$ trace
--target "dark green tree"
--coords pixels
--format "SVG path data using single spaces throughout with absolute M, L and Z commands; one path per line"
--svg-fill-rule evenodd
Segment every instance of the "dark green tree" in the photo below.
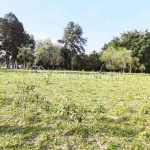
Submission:
M 71 54 L 70 50 L 64 47 L 61 48 L 62 64 L 62 68 L 65 69 L 69 70 L 70 69 L 71 59 Z
M 36 46 L 35 53 L 36 58 L 36 62 L 38 65 L 42 65 L 43 67 L 48 68 L 56 69 L 56 66 L 58 69 L 62 61 L 61 50 L 61 46 L 53 44 L 50 39 L 47 39 L 43 41 L 38 41 Z
M 99 70 L 101 66 L 101 62 L 99 58 L 99 54 L 95 51 L 92 51 L 91 55 L 90 53 L 89 56 L 89 63 L 88 64 L 92 70 L 98 71 Z
M 29 36 L 24 30 L 23 25 L 17 18 L 13 13 L 9 13 L 5 15 L 4 18 L 0 18 L 0 33 L 1 49 L 3 49 L 5 52 L 5 57 L 6 67 L 9 67 L 9 62 L 11 57 L 12 67 L 14 67 L 14 64 L 16 60 L 17 62 L 17 57 L 19 50 L 20 47 L 25 46 L 31 42 L 31 38 L 29 38 Z M 34 43 L 33 40 L 32 43 Z
M 61 43 L 62 43 L 64 48 L 70 51 L 71 63 L 71 68 L 73 71 L 73 57 L 79 53 L 82 54 L 80 53 L 85 53 L 84 45 L 85 46 L 87 42 L 87 39 L 82 37 L 83 32 L 81 26 L 79 24 L 75 24 L 75 23 L 71 21 L 72 22 L 69 22 L 67 26 L 64 30 L 64 35 L 62 39 L 57 41 Z
M 52 47 L 52 43 L 50 39 L 46 39 L 43 41 L 37 41 L 36 43 L 35 54 L 36 58 L 35 62 L 36 61 L 35 63 L 38 65 L 41 65 L 46 68 L 49 68 L 50 63 L 50 59 Z
M 103 46 L 102 51 L 107 49 L 109 46 L 113 46 L 116 50 L 119 50 L 121 48 L 126 48 L 127 50 L 131 50 L 132 52 L 131 54 L 133 58 L 135 58 L 134 57 L 139 59 L 139 63 L 144 65 L 146 69 L 146 72 L 150 72 L 150 32 L 147 30 L 143 31 L 145 32 L 135 30 L 131 31 L 121 33 L 119 37 L 116 37 L 108 43 Z M 131 67 L 134 68 L 134 67 L 135 66 Z M 132 64 L 134 64 L 133 62 Z
M 3 18 L 0 18 L 0 39 L 1 47 L 0 45 L 1 51 L 3 51 L 1 50 L 5 51 L 5 59 L 6 67 L 8 67 L 9 60 L 9 56 L 10 54 L 9 49 L 8 51 L 10 44 L 9 46 L 10 38 L 9 40 L 10 37 L 9 32 L 8 28 L 9 30 L 9 25 L 7 20 Z
M 23 64 L 24 68 L 26 68 L 27 67 L 27 63 L 29 67 L 29 63 L 32 65 L 30 65 L 31 67 L 34 62 L 34 58 L 35 59 L 34 53 L 31 48 L 23 47 L 22 46 L 19 50 L 19 52 L 17 56 L 18 60 L 19 63 Z

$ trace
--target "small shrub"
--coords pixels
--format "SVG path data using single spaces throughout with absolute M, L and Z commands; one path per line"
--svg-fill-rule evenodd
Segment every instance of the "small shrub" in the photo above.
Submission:
M 70 121 L 74 121 L 78 123 L 82 123 L 82 121 L 85 117 L 84 109 L 81 107 L 77 105 L 77 104 L 70 100 L 66 99 L 63 101 L 62 101 L 58 109 L 58 113 L 62 114 L 60 115 L 66 118 Z
M 82 123 L 82 120 L 85 119 L 85 112 L 83 108 L 79 106 L 77 106 L 75 110 L 71 113 L 71 119 L 75 121 L 77 121 L 77 123 Z
M 34 90 L 36 85 L 32 83 L 27 83 L 24 81 L 23 81 L 16 83 L 16 85 L 18 94 L 16 98 L 15 99 L 17 100 L 17 104 L 21 107 L 22 111 L 23 119 L 25 119 L 25 110 L 27 106 L 27 102 L 33 99 L 34 98 L 33 95 Z
M 65 116 L 69 117 L 74 109 L 75 109 L 75 103 L 74 103 L 70 100 L 68 99 L 66 99 L 62 101 L 58 109 L 58 113 L 62 114 L 60 115 L 65 117 L 67 117 Z
M 107 110 L 103 104 L 99 104 L 95 107 L 94 111 L 98 113 L 106 113 L 106 109 Z
M 42 80 L 48 85 L 50 81 L 51 75 L 52 74 L 46 73 L 48 74 L 44 74 Z
M 149 114 L 150 116 L 150 106 L 149 105 L 145 105 L 141 110 L 141 113 L 144 114 Z

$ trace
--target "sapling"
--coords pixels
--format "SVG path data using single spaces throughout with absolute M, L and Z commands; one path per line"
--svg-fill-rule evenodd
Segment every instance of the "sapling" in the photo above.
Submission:
M 43 80 L 44 80 L 47 85 L 49 84 L 51 76 L 53 75 L 49 73 L 46 74 L 45 73 L 42 79 Z
M 76 104 L 76 103 L 68 99 L 66 99 L 62 101 L 59 107 L 57 112 L 61 114 L 60 115 L 68 119 L 68 121 L 74 121 L 78 123 L 76 124 L 81 123 L 82 123 L 82 122 L 85 117 L 84 109 Z
M 27 106 L 28 101 L 32 99 L 33 99 L 33 93 L 36 85 L 31 83 L 26 83 L 25 81 L 21 81 L 17 83 L 16 82 L 17 90 L 18 94 L 16 99 L 18 100 L 18 103 L 21 107 L 22 111 L 23 121 L 25 118 L 25 110 Z

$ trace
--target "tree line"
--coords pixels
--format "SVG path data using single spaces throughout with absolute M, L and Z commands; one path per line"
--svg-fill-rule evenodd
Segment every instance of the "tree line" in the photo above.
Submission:
M 92 71 L 90 70 L 99 71 L 110 71 L 133 72 L 144 72 L 142 71 L 150 72 L 150 33 L 147 29 L 144 32 L 135 30 L 122 33 L 118 37 L 114 37 L 110 42 L 104 44 L 103 48 L 99 52 L 93 51 L 88 55 L 87 55 L 84 47 L 87 42 L 87 38 L 82 37 L 83 33 L 82 27 L 78 24 L 75 24 L 73 21 L 69 22 L 64 30 L 64 34 L 62 38 L 58 40 L 57 44 L 52 43 L 51 39 L 48 39 L 36 41 L 34 40 L 34 36 L 30 34 L 25 31 L 23 25 L 13 13 L 8 13 L 2 18 L 0 18 L 0 63 L 5 64 L 7 68 L 16 68 L 21 65 L 24 68 L 29 68 L 36 65 L 38 66 L 42 66 L 46 69 L 55 69 L 78 70 L 83 70 Z
M 33 36 L 27 33 L 24 29 L 23 25 L 13 13 L 8 13 L 10 14 L 6 14 L 3 18 L 0 18 L 0 55 L 2 60 L 2 56 L 4 56 L 5 64 L 8 69 L 9 67 L 10 62 L 13 68 L 15 67 L 15 63 L 21 63 L 22 61 L 19 57 L 19 55 L 18 55 L 21 50 L 21 49 L 23 46 L 28 48 L 31 51 L 33 51 L 35 47 L 35 42 Z
M 122 67 L 123 71 L 136 72 L 140 72 L 138 71 L 144 72 L 142 71 L 150 72 L 150 32 L 147 30 L 143 31 L 131 30 L 133 31 L 124 32 L 119 35 L 121 36 L 115 37 L 109 42 L 103 46 L 101 53 L 101 59 L 105 61 L 109 61 L 107 59 L 111 52 L 110 60 L 112 60 L 107 66 L 106 64 L 106 68 L 113 70 L 120 70 Z M 107 55 L 108 55 L 107 57 L 106 56 Z

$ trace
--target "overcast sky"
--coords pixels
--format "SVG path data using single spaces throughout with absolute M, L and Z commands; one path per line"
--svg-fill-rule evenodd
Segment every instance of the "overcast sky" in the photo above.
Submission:
M 83 37 L 86 37 L 88 40 L 87 46 L 85 48 L 87 53 L 94 51 L 92 50 L 100 51 L 101 47 L 106 43 L 110 41 L 115 36 L 119 36 L 122 32 L 136 29 L 144 31 L 146 29 L 150 30 L 150 0 L 89 0 L 31 0 L 0 0 L 0 17 L 2 17 L 6 14 L 10 12 L 14 13 L 19 20 L 24 25 L 24 29 L 29 33 L 34 35 L 35 39 L 40 39 L 42 40 L 50 37 L 52 41 L 56 41 L 62 38 L 63 34 L 63 30 L 66 26 L 69 21 L 72 21 L 79 24 L 83 29 L 83 33 L 84 31 Z

